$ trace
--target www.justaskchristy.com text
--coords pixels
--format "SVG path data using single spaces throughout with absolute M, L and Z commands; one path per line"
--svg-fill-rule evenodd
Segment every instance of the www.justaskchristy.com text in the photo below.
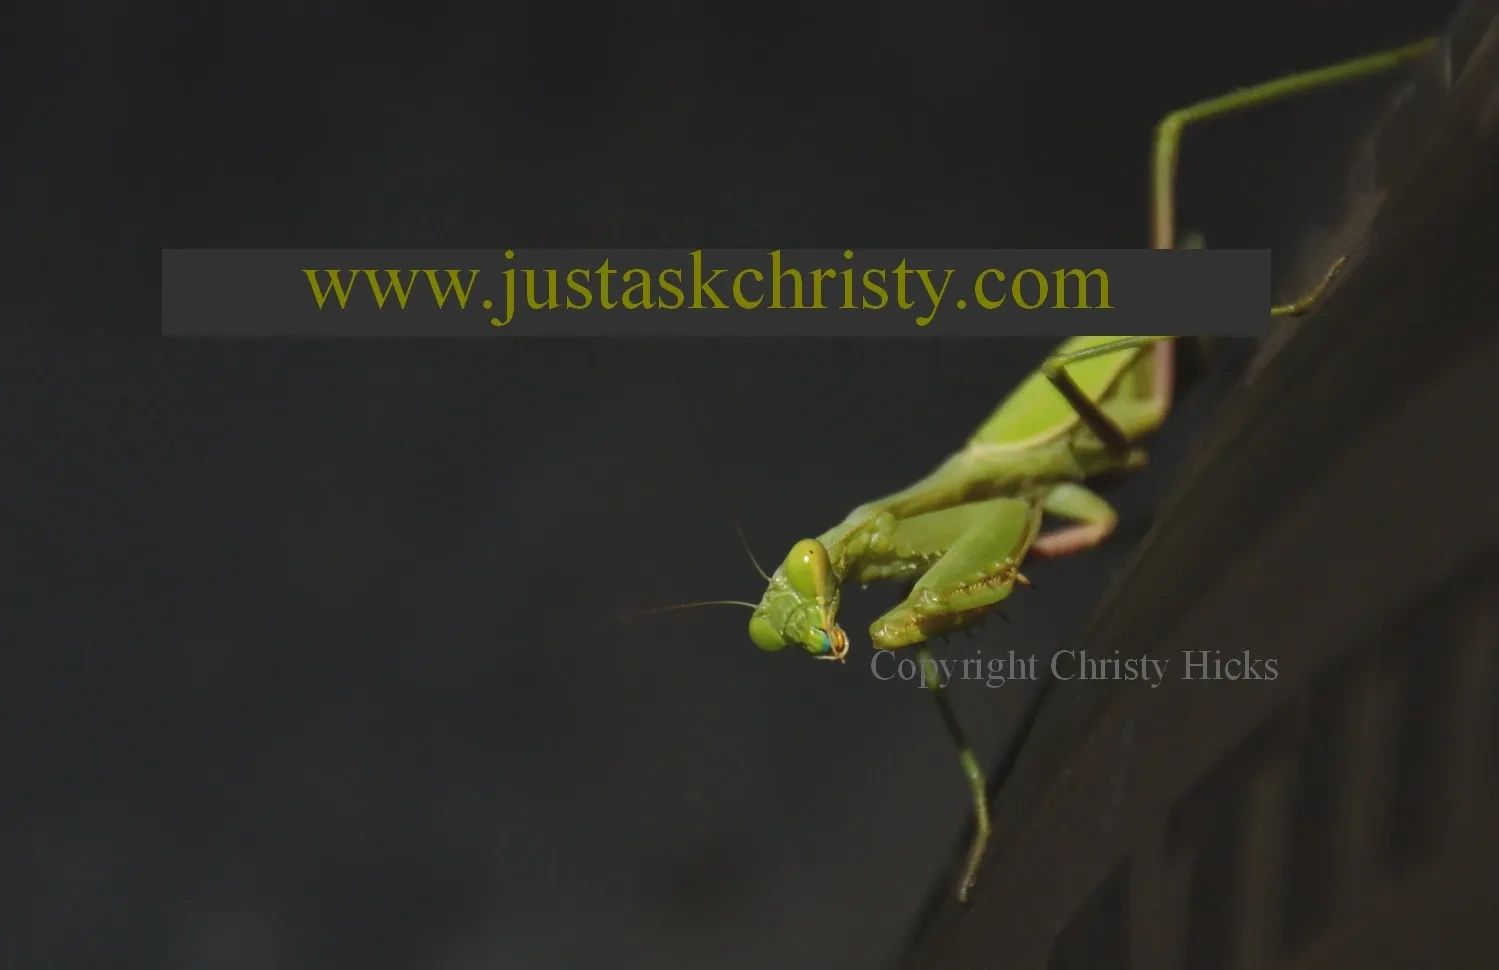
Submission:
M 606 257 L 596 265 L 549 268 L 509 266 L 487 275 L 479 269 L 386 267 L 303 270 L 313 298 L 321 311 L 345 309 L 369 299 L 380 310 L 404 310 L 414 301 L 431 299 L 437 309 L 483 310 L 491 327 L 507 327 L 522 312 L 598 310 L 628 312 L 814 310 L 871 311 L 897 307 L 911 312 L 916 326 L 929 327 L 945 306 L 993 311 L 1009 305 L 1029 312 L 1051 309 L 1112 309 L 1107 270 L 1070 267 L 983 268 L 965 283 L 953 280 L 958 270 L 910 266 L 905 258 L 889 266 L 796 267 L 783 264 L 782 250 L 766 250 L 764 265 L 706 266 L 702 249 L 688 252 L 686 264 L 661 267 L 616 266 Z M 500 277 L 498 292 L 480 290 L 480 275 Z M 503 260 L 514 263 L 515 250 L 504 250 Z M 844 261 L 854 260 L 853 250 L 843 250 Z

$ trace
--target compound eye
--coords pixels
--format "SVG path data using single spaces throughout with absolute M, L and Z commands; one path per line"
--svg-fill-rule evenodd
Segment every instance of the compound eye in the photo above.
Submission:
M 757 612 L 751 618 L 748 629 L 750 638 L 756 646 L 765 651 L 774 652 L 782 649 L 788 644 L 780 633 L 764 615 Z
M 829 598 L 832 586 L 832 574 L 829 556 L 824 546 L 816 539 L 803 539 L 795 544 L 787 555 L 784 566 L 787 579 L 796 592 L 806 598 L 820 601 Z

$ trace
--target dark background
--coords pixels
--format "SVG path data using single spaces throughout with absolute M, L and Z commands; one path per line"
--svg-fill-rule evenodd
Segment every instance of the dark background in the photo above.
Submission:
M 627 10 L 549 4 L 70 11 L 22 12 L 38 43 L 20 54 L 10 139 L 12 320 L 26 325 L 2 363 L 11 567 L 3 716 L 12 744 L 0 963 L 30 967 L 467 967 L 877 965 L 893 956 L 956 850 L 967 797 L 931 704 L 913 685 L 871 679 L 863 628 L 895 590 L 853 596 L 846 612 L 857 653 L 846 669 L 753 649 L 740 612 L 721 608 L 611 627 L 600 621 L 623 610 L 702 597 L 758 598 L 761 586 L 734 536 L 734 513 L 766 564 L 864 499 L 908 482 L 953 449 L 1045 348 L 1035 341 L 733 342 L 161 342 L 157 328 L 156 250 L 163 246 L 1136 246 L 1144 242 L 1150 128 L 1164 111 L 1237 85 L 1414 39 L 1440 25 L 1446 4 L 1301 3 L 1209 4 L 633 5 Z M 1374 82 L 1190 133 L 1183 156 L 1182 221 L 1221 245 L 1273 247 L 1279 267 L 1341 205 L 1347 144 L 1365 130 L 1390 85 Z M 1157 466 L 1112 494 L 1126 514 L 1117 541 L 1097 555 L 1035 569 L 1039 587 L 962 650 L 1050 650 L 1074 636 L 1139 537 L 1211 398 L 1209 380 L 1156 448 Z M 969 685 L 956 699 L 988 763 L 996 760 L 1028 694 Z

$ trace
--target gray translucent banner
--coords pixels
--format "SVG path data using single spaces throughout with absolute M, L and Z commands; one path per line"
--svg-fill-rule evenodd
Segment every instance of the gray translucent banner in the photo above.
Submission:
M 1003 336 L 1140 333 L 1262 335 L 1268 325 L 1270 260 L 1265 250 L 301 250 L 162 250 L 162 334 L 171 336 L 274 337 L 625 337 Z

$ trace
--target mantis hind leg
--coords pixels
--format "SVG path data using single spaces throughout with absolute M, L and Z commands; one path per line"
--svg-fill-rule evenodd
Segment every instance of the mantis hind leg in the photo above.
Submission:
M 1174 247 L 1175 223 L 1175 184 L 1181 137 L 1186 126 L 1323 88 L 1362 79 L 1400 67 L 1428 53 L 1438 41 L 1427 39 L 1406 46 L 1342 62 L 1322 68 L 1293 74 L 1208 99 L 1168 113 L 1158 125 L 1153 156 L 1152 248 L 1169 249 Z
M 1299 72 L 1202 101 L 1168 113 L 1157 126 L 1152 166 L 1151 248 L 1168 249 L 1175 247 L 1175 190 L 1181 138 L 1186 126 L 1313 91 L 1366 78 L 1396 69 L 1430 52 L 1436 46 L 1436 39 L 1426 39 L 1412 44 L 1308 71 Z M 1311 292 L 1298 300 L 1271 308 L 1272 316 L 1295 316 L 1303 314 L 1318 302 L 1345 261 L 1340 257 Z
M 1305 93 L 1394 70 L 1430 52 L 1438 41 L 1428 39 L 1409 45 L 1247 87 L 1170 112 L 1157 126 L 1153 156 L 1151 230 L 1151 248 L 1170 249 L 1176 245 L 1175 189 L 1182 134 L 1187 126 Z M 1147 407 L 1147 417 L 1163 418 L 1171 400 L 1174 360 L 1169 337 L 1128 337 L 1071 354 L 1052 356 L 1043 366 L 1043 371 L 1088 426 L 1115 455 L 1128 453 L 1128 438 L 1119 425 L 1083 393 L 1065 372 L 1066 365 L 1091 357 L 1156 343 L 1153 368 L 1156 387 L 1147 395 L 1157 414 Z M 1297 316 L 1308 312 L 1324 296 L 1346 259 L 1339 257 L 1310 292 L 1295 301 L 1271 307 L 1271 316 Z
M 1157 127 L 1153 157 L 1151 232 L 1151 248 L 1173 249 L 1176 235 L 1175 188 L 1182 133 L 1187 126 L 1308 92 L 1373 76 L 1402 66 L 1432 51 L 1437 40 L 1427 39 L 1417 43 L 1247 87 L 1170 112 Z M 1161 419 L 1170 404 L 1175 360 L 1169 337 L 1131 337 L 1064 355 L 1054 355 L 1043 364 L 1043 372 L 1110 452 L 1121 456 L 1128 453 L 1128 438 L 1119 425 L 1077 387 L 1066 372 L 1066 364 L 1114 352 L 1156 343 L 1153 367 L 1156 386 L 1147 396 L 1157 413 L 1148 408 L 1145 415 Z M 1328 290 L 1347 258 L 1339 256 L 1309 293 L 1291 302 L 1270 307 L 1272 317 L 1299 316 L 1313 308 Z

